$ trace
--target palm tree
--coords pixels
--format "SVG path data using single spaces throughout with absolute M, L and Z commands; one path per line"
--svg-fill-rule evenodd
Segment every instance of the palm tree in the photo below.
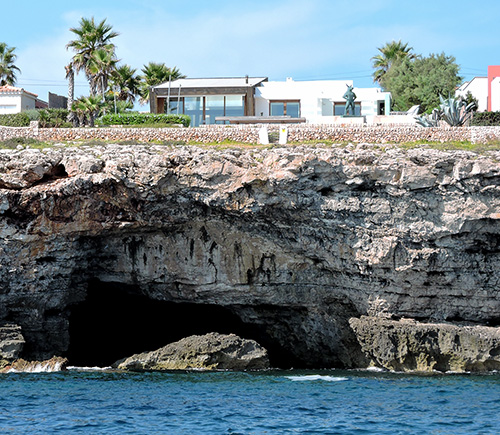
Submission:
M 14 53 L 15 47 L 8 47 L 6 43 L 0 42 L 0 86 L 10 85 L 14 85 L 16 81 L 16 75 L 20 70 L 14 63 L 17 57 Z
M 82 128 L 84 126 L 86 118 L 88 117 L 89 125 L 90 127 L 94 127 L 94 122 L 100 110 L 102 103 L 100 96 L 90 96 L 86 97 L 81 97 L 73 103 L 71 110 L 78 116 L 79 124 Z
M 97 49 L 92 55 L 89 63 L 88 70 L 96 89 L 99 88 L 101 94 L 101 98 L 104 99 L 106 91 L 108 87 L 108 80 L 115 70 L 118 61 L 115 57 L 113 52 L 108 51 L 105 49 Z
M 82 101 L 85 109 L 86 114 L 88 115 L 90 127 L 94 127 L 94 123 L 95 119 L 98 115 L 102 105 L 102 99 L 98 96 L 91 96 L 87 97 L 82 97 Z
M 83 127 L 85 123 L 85 118 L 86 108 L 84 103 L 81 98 L 75 101 L 74 101 L 71 107 L 71 111 L 76 114 L 77 119 L 78 123 L 78 126 Z
M 67 49 L 73 49 L 75 53 L 72 59 L 72 64 L 76 73 L 83 71 L 89 82 L 91 95 L 97 94 L 97 83 L 89 69 L 91 64 L 92 58 L 97 50 L 103 50 L 114 55 L 115 45 L 110 41 L 120 34 L 112 30 L 112 26 L 107 24 L 105 19 L 96 25 L 93 16 L 91 19 L 81 18 L 80 23 L 80 27 L 70 29 L 78 38 L 69 42 L 66 46 Z
M 381 48 L 377 48 L 381 54 L 372 57 L 373 67 L 377 69 L 373 72 L 374 82 L 381 83 L 382 80 L 385 74 L 390 68 L 394 61 L 405 57 L 409 59 L 413 59 L 417 56 L 412 53 L 413 47 L 408 47 L 408 43 L 403 44 L 401 40 L 398 41 L 394 41 L 387 43 Z
M 139 86 L 140 82 L 139 78 L 135 74 L 137 69 L 133 69 L 128 65 L 122 65 L 115 69 L 115 70 L 110 78 L 112 88 L 116 89 L 118 101 L 127 101 L 134 104 L 136 96 L 139 92 Z
M 66 73 L 66 77 L 68 80 L 68 100 L 67 104 L 68 114 L 68 119 L 67 117 L 68 122 L 75 122 L 75 115 L 73 111 L 72 112 L 72 108 L 74 101 L 74 70 L 73 65 L 71 62 L 65 67 Z
M 169 68 L 163 63 L 159 63 L 149 62 L 149 64 L 144 66 L 142 70 L 143 75 L 140 76 L 141 81 L 140 86 L 140 100 L 141 104 L 146 104 L 149 100 L 150 87 L 166 82 L 170 80 L 174 80 L 187 77 L 181 74 L 177 67 Z

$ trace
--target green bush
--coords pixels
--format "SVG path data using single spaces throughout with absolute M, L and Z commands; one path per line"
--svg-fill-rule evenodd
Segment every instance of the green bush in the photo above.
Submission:
M 30 109 L 23 112 L 29 117 L 30 121 L 39 121 L 40 111 L 39 109 Z
M 132 125 L 141 125 L 145 124 L 149 125 L 162 124 L 180 124 L 187 128 L 190 124 L 190 117 L 186 115 L 164 114 L 155 114 L 131 112 L 132 113 L 112 114 L 108 114 L 103 116 L 96 121 L 97 125 L 105 126 L 112 125 L 123 125 L 127 126 Z
M 500 112 L 475 112 L 471 124 L 473 126 L 500 126 Z
M 39 110 L 39 127 L 43 128 L 47 128 L 72 127 L 71 123 L 67 122 L 68 113 L 69 113 L 67 109 L 53 108 Z
M 24 111 L 20 113 L 12 114 L 4 114 L 0 115 L 0 125 L 6 126 L 17 127 L 25 127 L 29 126 L 30 122 L 30 118 L 28 116 Z

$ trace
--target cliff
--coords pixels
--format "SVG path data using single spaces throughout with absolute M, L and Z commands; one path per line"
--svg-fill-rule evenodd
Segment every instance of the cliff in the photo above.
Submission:
M 194 333 L 237 333 L 267 346 L 272 365 L 315 367 L 354 367 L 373 361 L 348 319 L 384 312 L 394 319 L 409 318 L 424 322 L 498 326 L 500 318 L 500 151 L 481 155 L 466 151 L 445 152 L 422 148 L 405 150 L 392 146 L 355 146 L 218 149 L 197 147 L 112 146 L 58 147 L 41 150 L 0 151 L 0 323 L 20 324 L 25 342 L 22 357 L 43 359 L 56 355 L 68 357 L 71 364 L 104 364 L 135 353 L 151 350 Z M 97 353 L 106 354 L 108 359 L 98 360 Z

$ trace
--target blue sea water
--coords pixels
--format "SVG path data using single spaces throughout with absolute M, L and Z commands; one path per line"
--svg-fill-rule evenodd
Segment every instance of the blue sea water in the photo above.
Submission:
M 273 371 L 252 373 L 228 372 L 131 373 L 71 370 L 66 372 L 46 373 L 13 373 L 0 375 L 0 433 L 17 434 L 45 433 L 142 434 L 495 434 L 500 433 L 500 374 L 481 375 L 410 375 L 356 371 Z

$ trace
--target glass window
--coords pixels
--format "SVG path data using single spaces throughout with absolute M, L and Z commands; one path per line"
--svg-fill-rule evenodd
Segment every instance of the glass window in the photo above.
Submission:
M 170 110 L 168 113 L 165 106 L 165 113 L 176 114 L 183 114 L 184 112 L 184 105 L 183 98 L 181 98 L 180 101 L 178 99 L 172 100 L 171 99 L 169 104 L 170 108 Z
M 333 103 L 328 99 L 323 99 L 325 98 L 321 99 L 321 110 L 322 116 L 333 116 Z
M 297 118 L 300 117 L 300 101 L 270 101 L 270 116 L 289 116 L 293 118 Z
M 191 117 L 191 126 L 195 127 L 201 125 L 203 122 L 203 97 L 185 97 L 184 101 L 185 107 L 185 114 Z
M 298 102 L 287 102 L 286 105 L 286 115 L 291 117 L 294 118 L 299 118 L 300 116 L 300 103 Z
M 219 116 L 224 116 L 224 96 L 207 96 L 205 102 L 205 124 L 215 124 L 215 118 Z
M 244 101 L 243 96 L 233 95 L 229 95 L 225 97 L 225 116 L 244 116 Z
M 283 102 L 271 102 L 270 105 L 270 115 L 273 116 L 284 116 L 285 112 L 285 103 Z

